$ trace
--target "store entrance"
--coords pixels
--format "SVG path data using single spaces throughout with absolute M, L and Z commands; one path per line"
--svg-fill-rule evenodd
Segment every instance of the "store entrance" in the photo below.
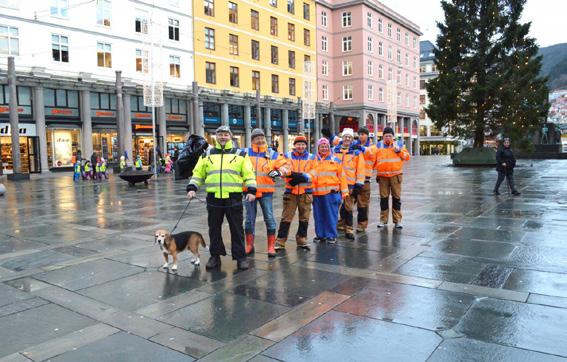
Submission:
M 39 151 L 39 138 L 35 136 L 20 136 L 20 146 L 21 168 L 21 173 L 41 173 Z M 13 174 L 12 149 L 11 137 L 0 137 L 0 157 L 2 170 L 4 174 Z
M 134 147 L 134 157 L 140 156 L 142 160 L 142 164 L 146 166 L 151 164 L 154 161 L 150 159 L 153 158 L 153 145 L 154 147 L 153 137 L 150 135 L 136 135 L 133 137 Z M 161 144 L 161 137 L 157 137 L 157 145 Z M 158 155 L 155 156 L 159 158 L 159 153 L 160 151 L 158 147 Z

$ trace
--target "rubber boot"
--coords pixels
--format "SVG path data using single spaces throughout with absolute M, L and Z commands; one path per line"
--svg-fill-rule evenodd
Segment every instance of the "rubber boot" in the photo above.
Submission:
M 249 255 L 254 253 L 254 234 L 246 234 L 246 248 L 245 246 L 246 255 Z
M 275 245 L 276 239 L 275 234 L 269 234 L 267 238 L 267 247 L 268 257 L 275 257 L 276 255 Z

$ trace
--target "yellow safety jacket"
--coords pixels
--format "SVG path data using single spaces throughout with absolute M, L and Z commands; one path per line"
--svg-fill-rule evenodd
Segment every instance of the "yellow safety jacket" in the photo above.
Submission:
M 255 172 L 249 157 L 246 152 L 233 147 L 232 141 L 228 141 L 223 149 L 218 142 L 214 148 L 210 149 L 200 157 L 196 165 L 193 170 L 193 175 L 186 190 L 197 190 L 203 183 L 208 193 L 214 193 L 216 198 L 224 199 L 229 197 L 229 193 L 235 193 L 242 192 L 244 185 L 247 189 L 247 192 L 255 194 L 257 185 Z

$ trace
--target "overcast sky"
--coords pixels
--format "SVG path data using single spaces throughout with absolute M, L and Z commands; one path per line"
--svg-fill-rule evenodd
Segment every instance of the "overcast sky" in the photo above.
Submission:
M 524 9 L 523 22 L 532 21 L 531 36 L 535 37 L 540 47 L 567 42 L 567 0 L 528 0 Z M 440 2 L 440 0 L 378 0 L 408 18 L 419 25 L 423 34 L 420 40 L 429 40 L 435 43 L 438 31 L 435 21 L 442 21 L 444 17 Z

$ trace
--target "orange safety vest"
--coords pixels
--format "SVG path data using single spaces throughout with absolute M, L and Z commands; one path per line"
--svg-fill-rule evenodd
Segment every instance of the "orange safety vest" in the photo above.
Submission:
M 342 160 L 343 170 L 346 176 L 347 183 L 350 187 L 356 183 L 360 184 L 364 184 L 366 173 L 364 155 L 360 150 L 355 150 L 351 148 L 344 148 L 339 145 L 334 150 L 335 156 Z
M 323 158 L 318 154 L 314 157 L 311 171 L 309 172 L 312 178 L 313 190 L 313 195 L 318 196 L 326 195 L 332 192 L 340 192 L 344 198 L 349 193 L 346 177 L 341 160 L 331 153 Z
M 396 153 L 393 148 L 394 144 L 387 145 L 384 143 L 380 143 L 377 147 L 375 167 L 378 177 L 392 177 L 403 173 L 403 161 L 409 161 L 410 155 L 405 146 L 398 144 L 400 148 L 400 152 Z
M 268 175 L 270 171 L 278 168 L 285 161 L 278 161 L 278 153 L 267 146 L 252 145 L 252 147 L 245 149 L 248 155 L 255 171 L 257 187 L 256 197 L 258 198 L 262 197 L 263 193 L 273 193 L 275 190 L 275 181 Z
M 284 176 L 289 176 L 291 172 L 306 173 L 309 175 L 309 171 L 312 169 L 313 161 L 313 157 L 310 153 L 306 151 L 302 154 L 299 154 L 294 151 L 290 151 L 282 156 L 285 164 L 280 167 L 279 170 Z M 288 182 L 292 179 L 286 177 L 285 193 L 290 193 L 295 195 L 310 194 L 312 193 L 312 182 L 302 183 L 292 187 Z
M 362 152 L 363 151 L 365 163 L 365 167 L 366 171 L 365 174 L 367 182 L 372 176 L 374 166 L 376 159 L 377 147 L 368 140 L 366 144 L 365 145 L 361 145 L 363 148 Z

